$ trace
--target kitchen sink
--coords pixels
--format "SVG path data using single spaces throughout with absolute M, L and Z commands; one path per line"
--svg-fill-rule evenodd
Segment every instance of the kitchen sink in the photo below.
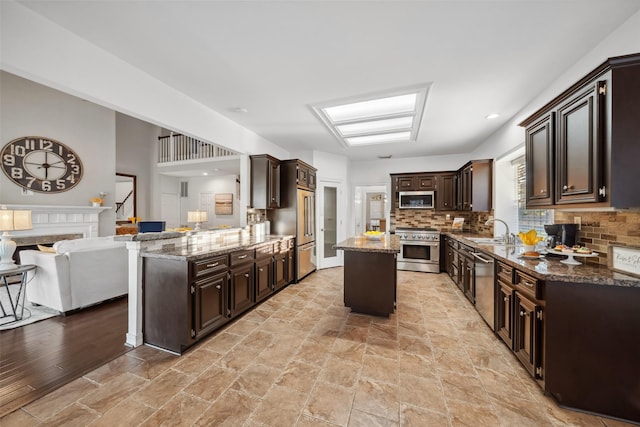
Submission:
M 482 245 L 484 244 L 489 245 L 505 245 L 507 244 L 505 240 L 501 238 L 493 238 L 488 237 L 484 238 L 466 238 L 469 240 L 477 244 Z

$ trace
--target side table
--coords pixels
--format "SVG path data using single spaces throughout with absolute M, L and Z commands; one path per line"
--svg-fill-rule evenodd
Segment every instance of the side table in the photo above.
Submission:
M 23 318 L 25 298 L 26 294 L 27 274 L 28 272 L 36 269 L 35 265 L 30 264 L 26 265 L 20 265 L 15 268 L 7 270 L 0 270 L 0 280 L 1 278 L 0 286 L 4 285 L 15 321 L 19 321 Z M 19 286 L 19 288 L 14 301 L 10 293 L 8 281 L 7 277 L 21 275 L 21 280 Z M 0 300 L 0 308 L 2 311 L 2 317 L 8 317 L 12 315 L 10 312 L 9 314 Z M 20 307 L 20 314 L 18 314 L 18 307 Z

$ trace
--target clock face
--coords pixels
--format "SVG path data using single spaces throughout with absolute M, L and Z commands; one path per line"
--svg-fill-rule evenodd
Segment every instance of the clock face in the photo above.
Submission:
M 25 189 L 43 193 L 54 193 L 66 191 L 77 185 L 82 177 L 83 170 L 81 161 L 75 152 L 65 145 L 57 141 L 48 138 L 28 136 L 16 139 L 8 143 L 2 150 L 0 157 L 2 161 L 2 170 L 9 179 Z

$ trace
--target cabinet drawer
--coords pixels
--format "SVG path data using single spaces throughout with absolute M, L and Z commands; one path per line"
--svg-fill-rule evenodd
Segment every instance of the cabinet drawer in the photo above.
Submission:
M 255 252 L 252 248 L 251 250 L 243 250 L 234 252 L 230 254 L 230 265 L 233 266 L 256 260 L 255 259 Z
M 543 282 L 528 275 L 518 270 L 515 270 L 514 277 L 514 282 L 517 290 L 533 298 L 538 299 L 543 299 L 542 290 L 543 286 L 542 285 Z
M 219 272 L 222 270 L 226 270 L 228 266 L 228 259 L 227 255 L 220 256 L 209 258 L 203 260 L 197 261 L 192 262 L 192 275 L 195 277 L 200 277 Z
M 513 276 L 514 269 L 510 266 L 501 262 L 497 262 L 496 268 L 496 272 L 498 279 L 502 282 L 510 285 L 514 283 Z
M 256 259 L 261 258 L 272 256 L 274 252 L 274 245 L 272 244 L 266 244 L 268 245 L 263 245 L 256 247 L 255 252 L 255 257 Z

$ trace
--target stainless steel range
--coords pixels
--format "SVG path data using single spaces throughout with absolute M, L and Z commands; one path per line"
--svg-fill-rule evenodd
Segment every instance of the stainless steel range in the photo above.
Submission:
M 440 270 L 439 264 L 440 256 L 440 232 L 432 228 L 396 228 L 395 234 L 399 237 L 401 245 L 401 251 L 398 257 L 397 268 L 403 270 L 438 273 Z

